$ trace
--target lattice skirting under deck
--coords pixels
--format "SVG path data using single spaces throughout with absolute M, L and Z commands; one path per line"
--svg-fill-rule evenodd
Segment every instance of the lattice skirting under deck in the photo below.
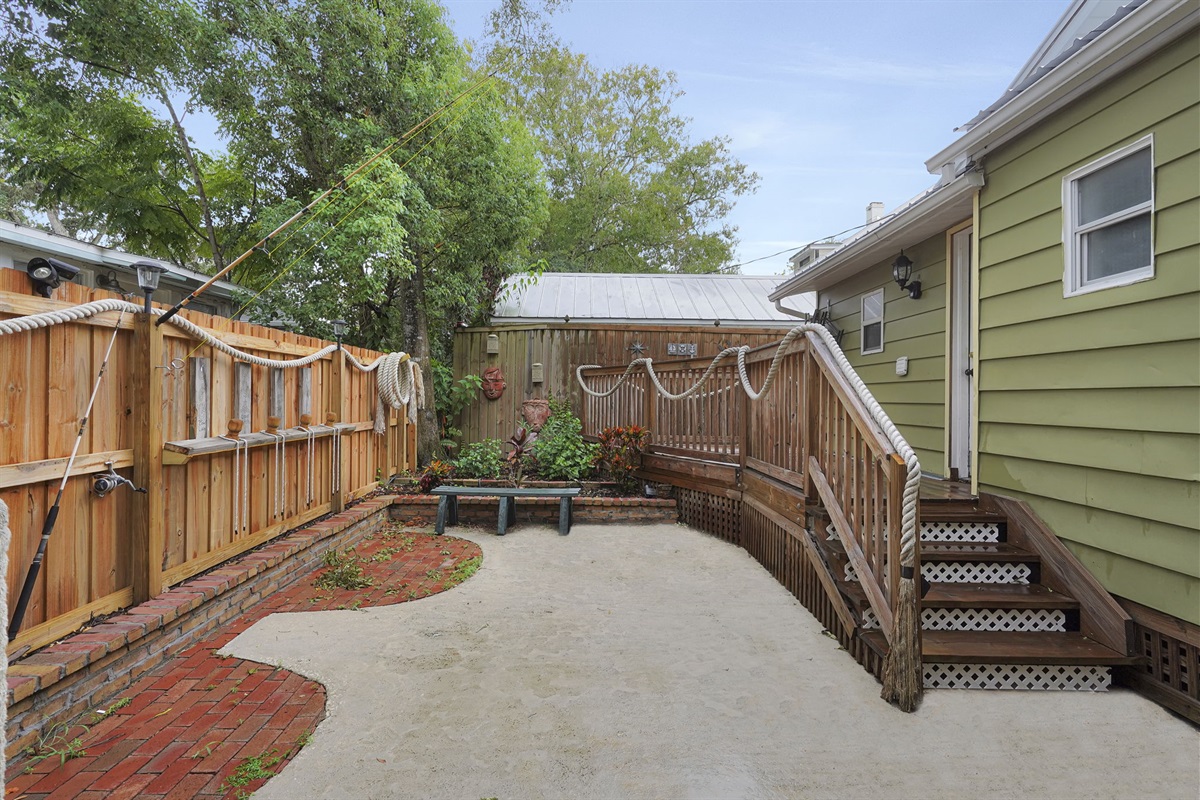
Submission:
M 983 542 L 1000 542 L 999 525 L 995 523 L 971 521 L 961 522 L 935 522 L 922 522 L 921 537 L 922 541 Z
M 1049 609 L 952 609 L 928 608 L 922 610 L 922 629 L 928 630 L 1019 632 L 1066 632 L 1066 617 L 1064 611 Z M 862 628 L 879 629 L 879 624 L 874 612 L 868 609 L 863 615 Z
M 1111 668 L 1102 666 L 924 663 L 924 688 L 929 689 L 981 689 L 1059 691 L 1107 691 L 1111 683 Z

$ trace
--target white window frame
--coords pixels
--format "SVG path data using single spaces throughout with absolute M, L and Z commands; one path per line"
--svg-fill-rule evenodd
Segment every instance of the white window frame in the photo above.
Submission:
M 860 299 L 860 354 L 866 355 L 884 352 L 884 321 L 885 303 L 884 290 L 881 288 L 865 294 Z M 873 349 L 867 349 L 866 342 L 866 325 L 877 323 L 880 325 L 879 346 Z M 868 299 L 878 296 L 879 302 L 879 316 L 868 318 L 866 308 Z
M 1153 279 L 1155 274 L 1154 241 L 1155 166 L 1152 133 L 1070 173 L 1063 178 L 1063 236 L 1065 263 L 1064 278 L 1064 297 L 1070 297 Z M 1151 165 L 1150 199 L 1083 226 L 1076 225 L 1077 211 L 1077 184 L 1079 180 L 1143 149 L 1149 149 Z M 1150 215 L 1150 262 L 1148 266 L 1089 281 L 1085 280 L 1083 237 L 1088 233 L 1146 213 Z

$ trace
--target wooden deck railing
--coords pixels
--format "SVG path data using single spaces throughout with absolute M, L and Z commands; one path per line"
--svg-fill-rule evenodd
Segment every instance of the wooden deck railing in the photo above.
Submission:
M 811 332 L 792 341 L 780 360 L 772 388 L 757 400 L 751 400 L 740 385 L 735 359 L 724 361 L 701 387 L 686 399 L 672 400 L 661 395 L 644 369 L 635 370 L 608 398 L 586 395 L 582 415 L 585 434 L 596 435 L 607 426 L 637 423 L 650 428 L 648 452 L 658 455 L 731 463 L 741 467 L 744 496 L 768 485 L 771 498 L 743 497 L 767 510 L 785 508 L 780 495 L 792 497 L 791 510 L 817 504 L 824 508 L 885 635 L 891 634 L 900 577 L 902 497 L 907 475 L 905 463 L 857 393 L 824 340 Z M 663 388 L 673 394 L 684 393 L 709 369 L 711 358 L 653 363 Z M 752 389 L 762 388 L 778 346 L 770 344 L 747 353 L 746 370 Z M 592 391 L 609 391 L 626 371 L 625 365 L 586 369 L 580 374 Z M 754 474 L 768 478 L 770 482 L 745 480 Z

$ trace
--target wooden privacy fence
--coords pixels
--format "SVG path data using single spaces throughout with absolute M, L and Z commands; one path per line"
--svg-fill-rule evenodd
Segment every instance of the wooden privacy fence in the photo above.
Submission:
M 402 411 L 387 410 L 383 436 L 375 434 L 376 376 L 350 368 L 340 350 L 297 370 L 250 365 L 193 339 L 170 324 L 155 327 L 145 314 L 124 314 L 79 453 L 66 484 L 58 518 L 22 629 L 8 648 L 12 654 L 59 639 L 96 616 L 127 607 L 366 494 L 395 473 L 415 467 L 416 430 Z M 10 599 L 18 596 L 77 434 L 81 418 L 119 314 L 110 312 L 85 319 L 0 337 L 0 498 L 9 506 L 13 538 L 6 580 Z M 182 315 L 230 345 L 259 357 L 283 360 L 305 356 L 329 344 L 319 339 L 186 311 Z M 30 296 L 28 275 L 0 268 L 0 319 L 56 310 L 118 295 L 68 284 L 57 289 L 53 301 Z M 140 495 L 122 487 L 101 498 L 90 492 L 95 474 L 108 471 L 108 464 L 148 492 Z M 346 347 L 359 361 L 372 362 L 380 353 Z M 231 420 L 241 420 L 240 443 L 228 439 Z M 263 433 L 277 421 L 277 433 Z
M 811 331 L 785 346 L 770 391 L 753 401 L 741 387 L 735 359 L 723 361 L 696 392 L 683 399 L 669 400 L 654 385 L 645 369 L 637 369 L 620 383 L 627 365 L 582 370 L 583 381 L 594 392 L 615 391 L 607 397 L 585 396 L 581 412 L 585 434 L 595 436 L 608 426 L 639 424 L 651 430 L 643 466 L 646 475 L 692 489 L 739 499 L 748 513 L 770 520 L 817 555 L 807 532 L 809 511 L 822 507 L 828 516 L 828 528 L 836 533 L 885 635 L 891 634 L 900 578 L 902 504 L 908 469 L 823 340 Z M 711 357 L 653 363 L 663 389 L 678 395 L 695 384 L 712 364 Z M 777 344 L 752 349 L 745 357 L 748 383 L 756 389 L 764 386 Z M 838 616 L 851 634 L 856 624 L 831 581 L 822 581 Z

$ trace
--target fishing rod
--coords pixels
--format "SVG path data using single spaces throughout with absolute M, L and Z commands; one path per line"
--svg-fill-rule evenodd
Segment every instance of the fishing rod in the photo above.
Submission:
M 165 323 L 196 298 L 258 250 L 265 250 L 271 240 L 336 192 L 345 189 L 348 181 L 358 175 L 423 129 L 463 98 L 494 78 L 494 75 L 488 75 L 470 86 L 405 133 L 400 138 L 381 149 L 350 173 L 344 176 L 320 195 L 302 208 L 205 282 L 157 318 L 155 324 L 160 326 Z
M 50 536 L 54 529 L 59 512 L 61 500 L 83 437 L 87 429 L 93 407 L 100 385 L 105 374 L 111 352 L 119 331 L 125 311 L 122 307 L 116 322 L 86 408 L 80 423 L 80 427 L 53 504 L 47 515 L 38 548 L 26 577 L 10 623 L 8 633 L 10 638 L 19 631 L 37 579 L 41 569 Z M 145 493 L 147 489 L 134 487 L 135 491 Z

